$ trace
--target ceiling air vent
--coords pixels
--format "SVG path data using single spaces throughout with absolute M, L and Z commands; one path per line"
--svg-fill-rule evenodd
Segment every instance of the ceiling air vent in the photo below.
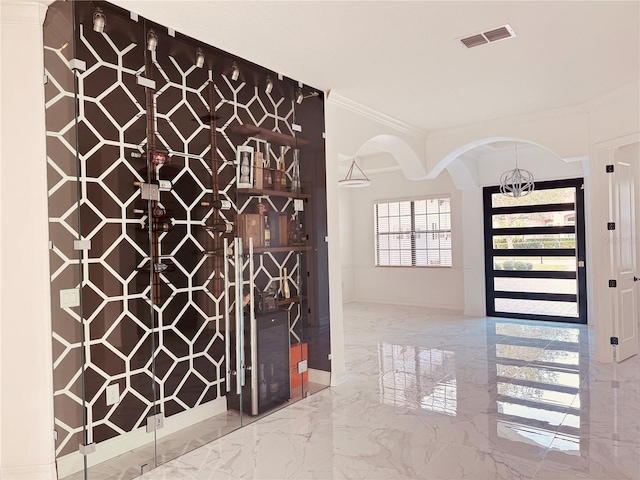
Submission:
M 482 34 L 478 34 L 470 37 L 468 37 L 461 39 L 461 41 L 467 48 L 471 48 L 477 46 L 487 43 L 488 43 L 488 41 Z
M 498 27 L 476 34 L 459 39 L 461 43 L 468 48 L 476 47 L 483 44 L 496 42 L 502 40 L 515 37 L 516 36 L 515 32 L 509 24 Z

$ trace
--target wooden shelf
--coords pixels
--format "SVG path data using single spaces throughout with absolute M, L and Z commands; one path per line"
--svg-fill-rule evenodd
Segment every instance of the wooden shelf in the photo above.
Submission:
M 253 251 L 256 253 L 282 252 L 299 251 L 311 251 L 314 247 L 307 245 L 301 245 L 299 246 L 295 245 L 290 246 L 268 247 L 254 247 Z
M 288 191 L 272 190 L 249 188 L 237 188 L 236 191 L 237 194 L 241 194 L 261 196 L 270 196 L 306 199 L 311 198 L 311 195 L 307 194 L 292 192 Z
M 306 297 L 302 296 L 304 297 L 294 296 L 296 297 L 286 298 L 282 298 L 278 299 L 278 304 L 279 306 L 286 305 L 294 303 L 298 303 L 306 299 Z
M 293 147 L 309 146 L 309 141 L 263 128 L 256 126 L 245 124 L 232 126 L 230 130 L 232 132 L 267 141 L 271 143 Z

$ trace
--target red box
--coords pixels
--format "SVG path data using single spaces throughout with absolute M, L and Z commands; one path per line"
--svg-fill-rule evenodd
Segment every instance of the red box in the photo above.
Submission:
M 291 345 L 290 350 L 291 377 L 290 379 L 291 383 L 290 388 L 293 389 L 307 383 L 308 381 L 308 370 L 301 374 L 298 373 L 298 362 L 308 359 L 308 343 L 298 344 L 300 343 Z

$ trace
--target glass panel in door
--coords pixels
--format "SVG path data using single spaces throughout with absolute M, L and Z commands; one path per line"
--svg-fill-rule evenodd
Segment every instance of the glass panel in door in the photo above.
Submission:
M 149 56 L 147 73 L 156 83 L 149 103 L 153 106 L 153 130 L 147 149 L 152 184 L 158 185 L 159 200 L 151 202 L 152 211 L 151 233 L 154 262 L 159 268 L 153 277 L 154 308 L 158 338 L 154 356 L 155 375 L 158 385 L 158 405 L 164 424 L 156 430 L 156 463 L 161 464 L 237 429 L 242 425 L 242 411 L 230 408 L 238 367 L 228 360 L 237 343 L 233 312 L 236 298 L 234 276 L 236 262 L 233 257 L 233 208 L 224 192 L 227 185 L 222 183 L 234 166 L 223 163 L 216 154 L 216 123 L 215 106 L 219 101 L 213 73 L 214 49 L 185 37 L 168 35 L 164 28 L 147 23 L 147 37 L 152 30 L 157 39 L 155 54 Z M 205 60 L 201 68 L 195 65 L 195 53 L 199 47 Z
M 237 259 L 234 266 L 241 264 L 242 275 L 238 275 L 237 297 L 243 296 L 243 307 L 235 311 L 244 335 L 238 336 L 244 347 L 231 352 L 244 377 L 242 402 L 234 402 L 233 407 L 242 410 L 244 424 L 287 405 L 290 401 L 302 398 L 307 394 L 308 375 L 305 370 L 308 351 L 304 330 L 308 315 L 307 264 L 306 254 L 311 248 L 308 243 L 305 205 L 310 198 L 308 186 L 302 184 L 299 171 L 304 168 L 304 147 L 308 142 L 298 140 L 292 127 L 294 117 L 294 89 L 291 81 L 276 82 L 270 94 L 252 86 L 240 87 L 240 92 L 231 91 L 227 80 L 219 87 L 223 101 L 238 98 L 245 102 L 264 105 L 264 111 L 257 115 L 229 102 L 217 111 L 222 118 L 235 117 L 221 128 L 221 135 L 229 141 L 218 145 L 221 159 L 235 166 L 235 175 L 232 180 L 235 191 L 234 205 L 237 213 L 234 222 Z M 243 65 L 241 70 L 251 77 L 250 67 Z

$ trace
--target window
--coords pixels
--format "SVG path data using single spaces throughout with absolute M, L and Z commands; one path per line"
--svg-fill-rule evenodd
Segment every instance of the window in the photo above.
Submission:
M 425 199 L 378 203 L 374 205 L 375 237 L 375 266 L 433 266 L 452 267 L 450 198 L 429 198 Z

